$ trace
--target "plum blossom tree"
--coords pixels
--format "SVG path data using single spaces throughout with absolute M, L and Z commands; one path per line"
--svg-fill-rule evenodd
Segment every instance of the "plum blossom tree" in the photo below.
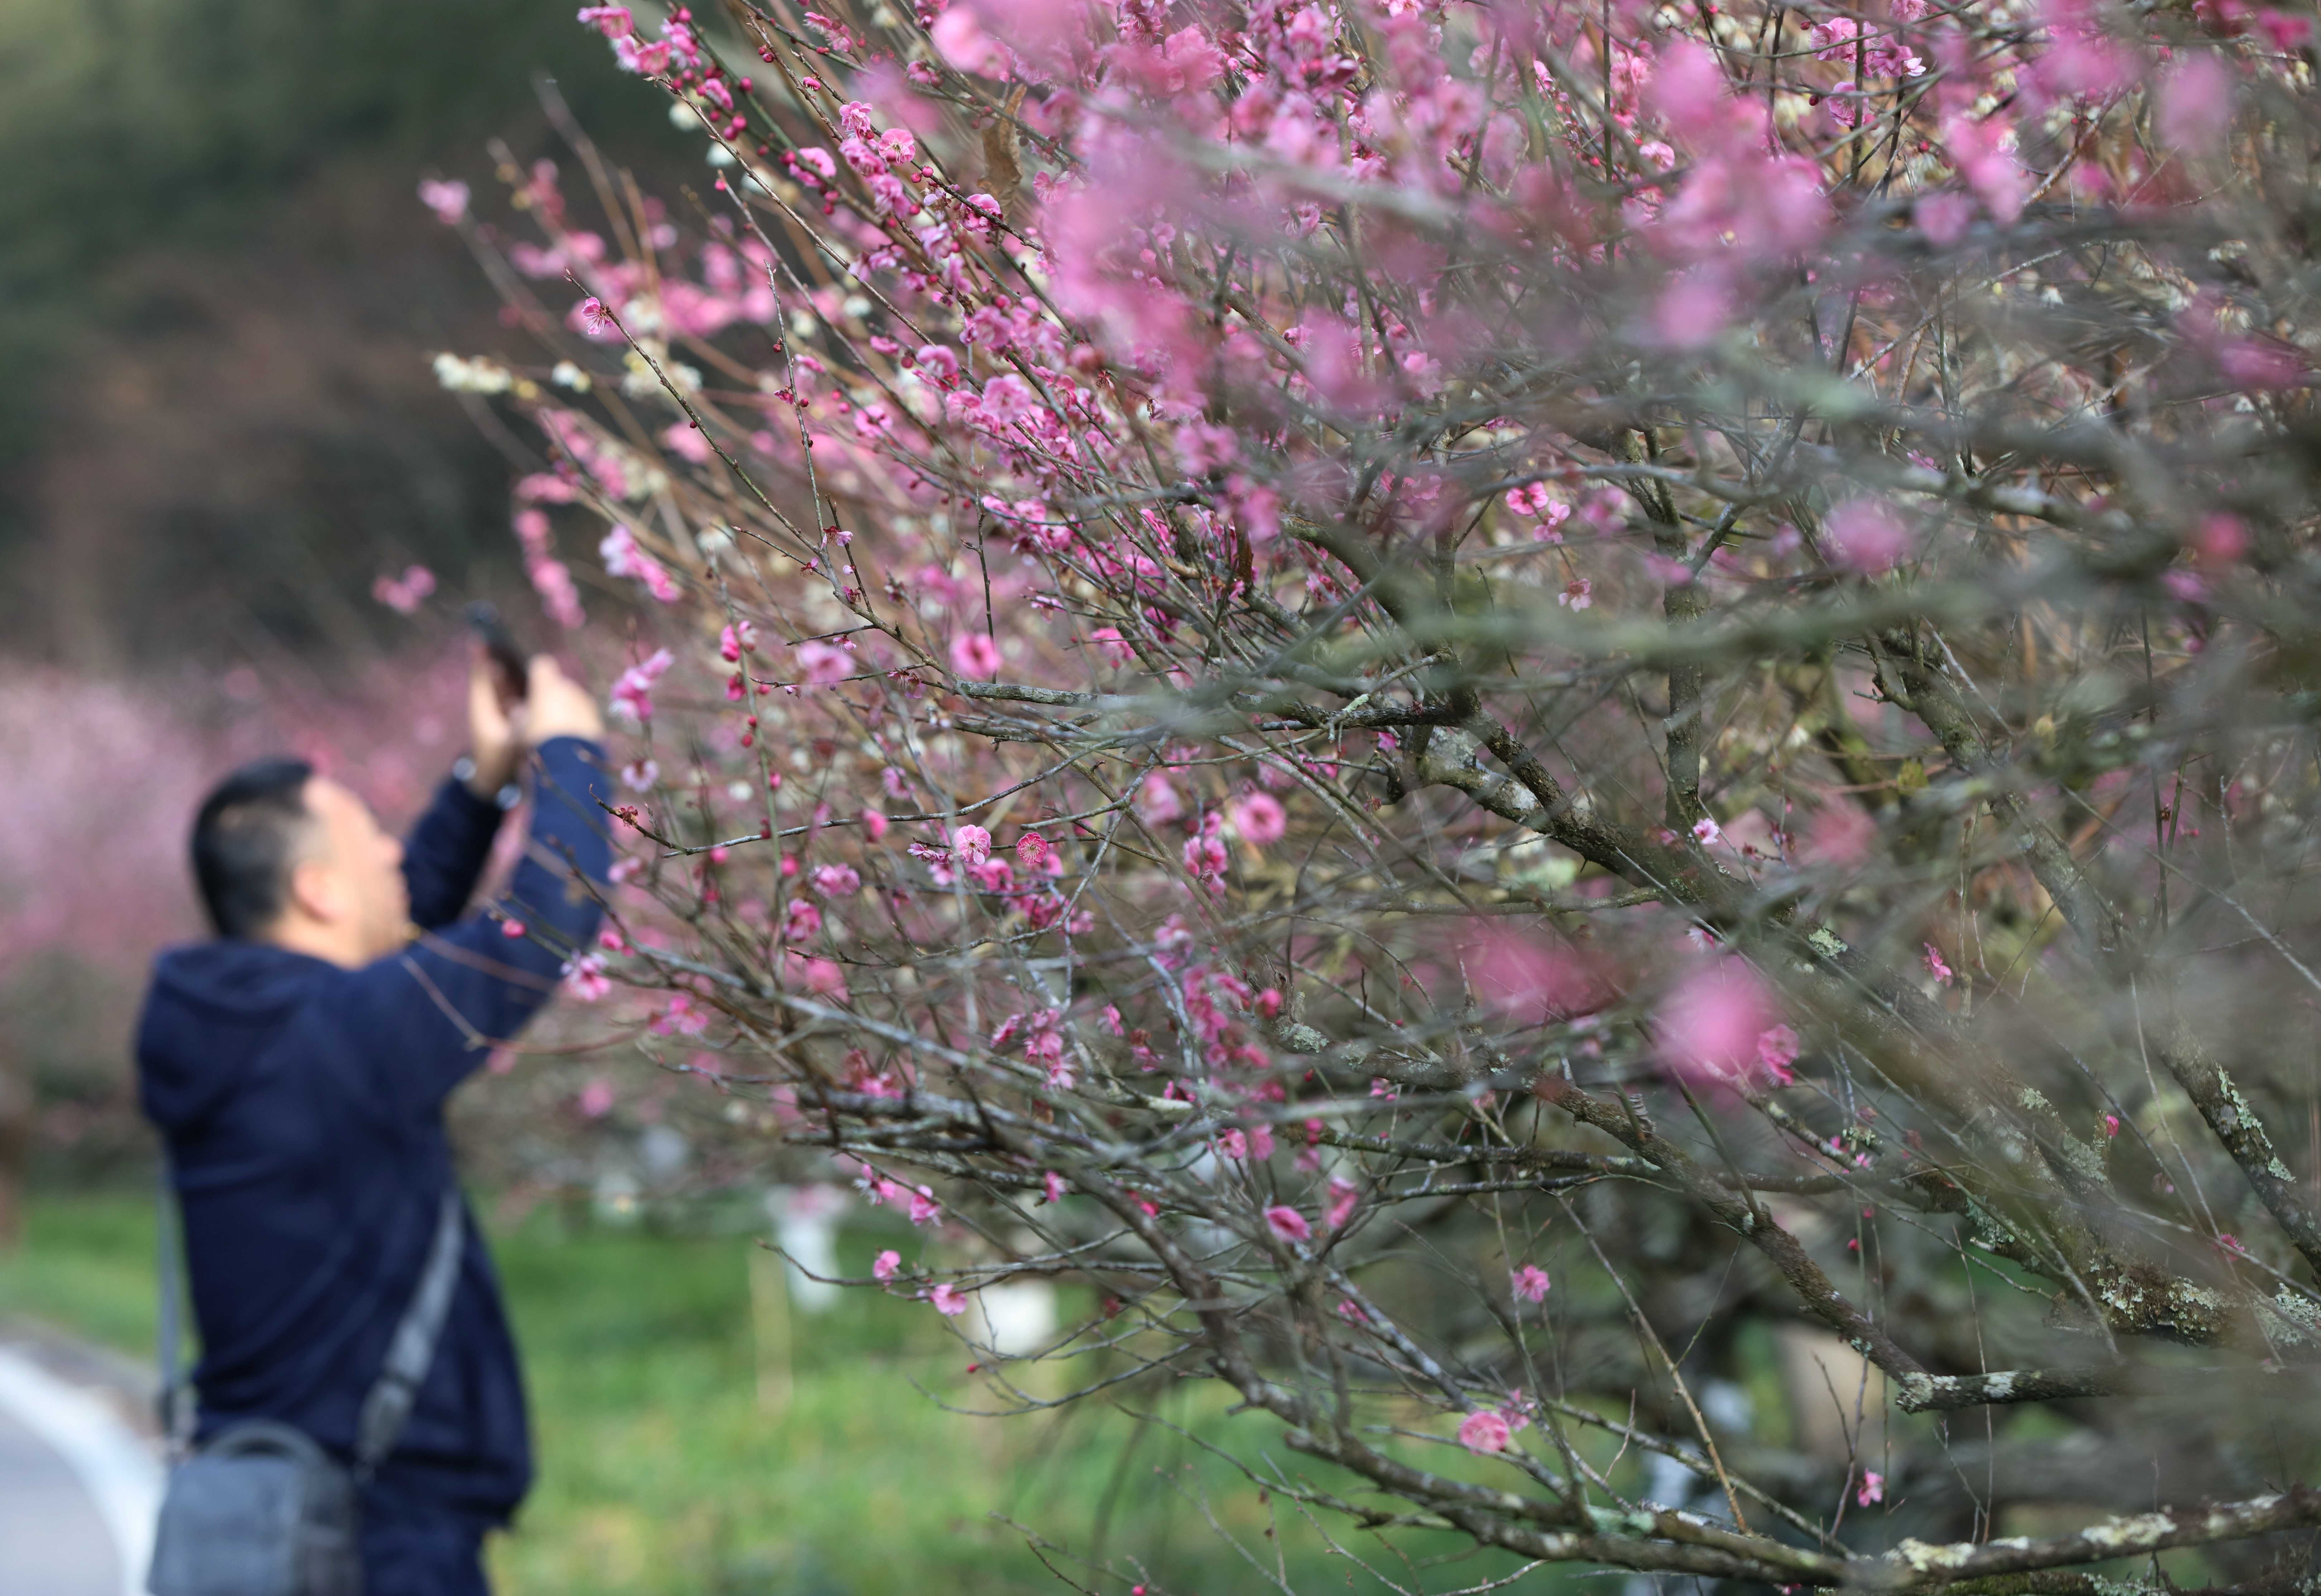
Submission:
M 2299 885 L 2321 816 L 2312 304 L 2320 128 L 2311 17 L 2226 0 L 1782 5 L 1406 0 L 956 0 L 808 10 L 736 0 L 719 14 L 581 12 L 708 151 L 706 183 L 655 199 L 570 127 L 578 174 L 501 164 L 523 238 L 438 183 L 424 202 L 467 231 L 536 349 L 438 358 L 443 378 L 529 424 L 514 521 L 547 615 L 623 640 L 622 841 L 605 948 L 575 951 L 574 988 L 605 1029 L 725 1096 L 744 1133 L 821 1150 L 931 1238 L 862 1281 L 975 1334 L 977 1293 L 1018 1275 L 1088 1282 L 1105 1310 L 1040 1353 L 1111 1396 L 1166 1378 L 1216 1381 L 1246 1415 L 1249 1479 L 1336 1538 L 1433 1528 L 1522 1559 L 1801 1587 L 2089 1591 L 2198 1575 L 2246 1589 L 2303 1580 L 2321 1509 L 2310 1396 L 2321 1341 L 2321 1097 L 2313 1071 L 2321 930 Z M 564 549 L 596 549 L 608 593 L 584 622 Z M 981 1356 L 998 1401 L 1043 1407 L 1011 1356 Z

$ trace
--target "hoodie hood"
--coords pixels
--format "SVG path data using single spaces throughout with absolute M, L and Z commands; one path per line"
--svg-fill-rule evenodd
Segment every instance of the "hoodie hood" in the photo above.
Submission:
M 167 950 L 159 957 L 136 1041 L 141 1097 L 146 1114 L 164 1130 L 177 1131 L 199 1120 L 234 1089 L 333 966 L 320 959 L 267 944 L 224 939 Z

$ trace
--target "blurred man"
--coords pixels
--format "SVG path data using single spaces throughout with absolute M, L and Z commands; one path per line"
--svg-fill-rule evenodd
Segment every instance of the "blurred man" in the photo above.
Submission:
M 166 1139 L 201 1339 L 197 1440 L 241 1419 L 290 1423 L 345 1464 L 353 1455 L 359 1408 L 385 1362 L 389 1336 L 414 1295 L 452 1173 L 442 1114 L 449 1093 L 547 1002 L 567 955 L 589 946 L 600 912 L 585 878 L 601 880 L 609 857 L 595 794 L 607 793 L 596 703 L 546 657 L 532 659 L 521 706 L 505 705 L 480 650 L 469 690 L 471 751 L 402 845 L 351 792 L 293 759 L 262 761 L 229 775 L 201 805 L 191 841 L 194 875 L 217 939 L 166 952 L 158 961 L 137 1043 L 141 1103 Z M 531 1483 L 524 1394 L 495 1274 L 470 1215 L 454 1293 L 426 1378 L 395 1448 L 361 1492 L 365 1596 L 467 1596 L 487 1590 L 479 1557 L 484 1532 L 506 1522 Z M 497 912 L 460 916 L 527 770 L 534 800 L 525 852 Z

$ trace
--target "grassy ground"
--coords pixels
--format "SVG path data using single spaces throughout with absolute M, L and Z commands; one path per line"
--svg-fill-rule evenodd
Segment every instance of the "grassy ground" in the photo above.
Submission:
M 1081 1582 L 1114 1596 L 1141 1577 L 1157 1596 L 1278 1589 L 1281 1573 L 1299 1594 L 1388 1589 L 1290 1517 L 1280 1519 L 1223 1464 L 1169 1428 L 1093 1407 L 1026 1419 L 976 1419 L 944 1410 L 989 1402 L 931 1309 L 851 1292 L 819 1318 L 790 1312 L 777 1274 L 748 1237 L 606 1229 L 541 1211 L 494 1238 L 531 1384 L 542 1477 L 517 1532 L 495 1545 L 494 1566 L 501 1596 L 664 1596 L 741 1592 L 807 1596 L 903 1591 L 931 1583 L 949 1594 L 1063 1590 L 1006 1519 L 1117 1571 Z M 32 1314 L 143 1357 L 151 1347 L 153 1228 L 149 1205 L 132 1194 L 36 1196 L 23 1248 L 0 1260 L 0 1313 Z M 1365 1536 L 1352 1546 L 1407 1589 L 1453 1591 L 1513 1571 L 1498 1560 L 1421 1566 L 1428 1544 L 1405 1539 L 1398 1551 Z M 1199 1437 L 1252 1454 L 1266 1437 L 1263 1419 L 1226 1419 L 1215 1396 L 1189 1385 L 1145 1401 Z M 864 1274 L 876 1236 L 851 1236 L 847 1267 Z M 1220 1526 L 1251 1551 L 1252 1562 L 1224 1543 Z

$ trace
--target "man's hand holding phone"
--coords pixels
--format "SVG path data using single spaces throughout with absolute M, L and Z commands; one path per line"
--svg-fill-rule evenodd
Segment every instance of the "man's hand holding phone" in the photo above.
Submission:
M 536 747 L 556 737 L 571 736 L 601 742 L 605 732 L 598 703 L 588 690 L 565 675 L 553 657 L 544 654 L 532 657 L 527 665 L 527 694 L 523 710 L 524 746 Z
M 559 736 L 573 736 L 601 741 L 604 734 L 603 716 L 592 694 L 564 674 L 553 658 L 544 654 L 523 658 L 495 614 L 478 621 L 471 612 L 471 622 L 478 631 L 467 688 L 472 766 L 464 778 L 471 793 L 492 800 L 512 783 L 524 751 Z
M 504 690 L 504 675 L 483 642 L 474 645 L 467 689 L 470 768 L 462 777 L 469 791 L 481 799 L 495 800 L 513 781 L 526 745 L 516 718 L 522 704 L 509 701 Z

